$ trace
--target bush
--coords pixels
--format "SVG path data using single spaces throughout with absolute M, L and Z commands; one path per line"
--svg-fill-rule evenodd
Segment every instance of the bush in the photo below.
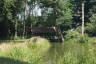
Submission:
M 88 19 L 90 19 L 90 23 L 85 24 L 87 25 L 85 29 L 86 31 L 87 34 L 88 32 L 89 36 L 96 36 L 96 24 L 95 26 L 96 22 L 96 14 L 94 14 Z
M 86 33 L 83 37 L 78 31 L 72 30 L 74 31 L 69 30 L 66 35 L 65 38 L 66 40 L 70 40 L 71 38 L 74 42 L 83 43 L 88 43 L 88 39 L 89 39 L 88 35 Z
M 66 32 L 68 33 L 65 35 L 65 39 L 67 40 L 80 37 L 82 35 L 80 33 L 74 30 L 70 30 Z
M 48 40 L 44 38 L 37 37 L 33 37 L 29 39 L 26 41 L 27 46 L 31 48 L 44 47 L 44 48 L 49 47 L 50 47 L 50 44 Z
M 76 40 L 80 43 L 88 43 L 88 41 L 89 37 L 86 35 L 85 36 L 81 36 Z

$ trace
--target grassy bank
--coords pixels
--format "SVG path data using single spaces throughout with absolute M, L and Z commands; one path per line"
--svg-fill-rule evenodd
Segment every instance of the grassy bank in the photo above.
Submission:
M 4 43 L 15 42 L 23 42 L 27 40 L 28 39 L 18 37 L 16 38 L 5 40 L 0 40 L 0 43 Z
M 38 41 L 31 41 L 34 43 L 27 43 L 30 41 L 28 41 L 22 45 L 21 43 L 21 46 L 10 45 L 9 47 L 5 47 L 4 49 L 0 50 L 0 63 L 5 64 L 96 64 L 96 38 L 87 38 L 86 40 L 85 38 L 85 42 L 83 39 L 83 41 L 80 39 L 71 39 L 67 41 L 64 43 L 50 43 L 46 40 L 42 41 L 41 39 L 38 39 Z M 37 42 L 39 43 L 36 43 Z M 5 60 L 2 60 L 3 59 Z

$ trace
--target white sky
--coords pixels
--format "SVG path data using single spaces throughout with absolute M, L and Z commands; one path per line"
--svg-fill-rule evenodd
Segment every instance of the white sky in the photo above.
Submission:
M 40 10 L 39 6 L 36 6 L 34 10 L 33 11 L 34 15 L 39 16 L 41 16 L 41 8 Z
M 41 16 L 41 11 L 42 11 L 38 5 L 37 4 L 33 11 L 33 15 L 36 16 Z M 28 14 L 32 14 L 32 12 L 30 13 L 28 12 L 29 8 L 28 6 L 27 6 L 25 14 L 27 17 Z M 18 17 L 21 18 L 21 16 L 22 15 L 18 14 Z

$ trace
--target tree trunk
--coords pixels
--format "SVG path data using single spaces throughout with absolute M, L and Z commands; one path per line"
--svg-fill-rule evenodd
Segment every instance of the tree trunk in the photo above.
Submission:
M 26 17 L 26 12 L 27 4 L 27 0 L 25 0 L 25 7 L 24 12 L 24 16 L 23 27 L 24 25 L 23 30 L 23 38 L 25 38 L 26 30 L 26 23 L 25 25 Z
M 15 38 L 17 38 L 17 27 L 18 23 L 17 25 L 17 20 L 16 18 L 15 25 Z
M 82 2 L 82 37 L 84 34 L 84 2 Z

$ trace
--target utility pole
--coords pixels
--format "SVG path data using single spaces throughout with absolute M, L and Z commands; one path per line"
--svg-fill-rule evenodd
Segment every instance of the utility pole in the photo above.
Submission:
M 84 8 L 85 4 L 83 0 L 82 5 L 82 36 L 84 36 Z

